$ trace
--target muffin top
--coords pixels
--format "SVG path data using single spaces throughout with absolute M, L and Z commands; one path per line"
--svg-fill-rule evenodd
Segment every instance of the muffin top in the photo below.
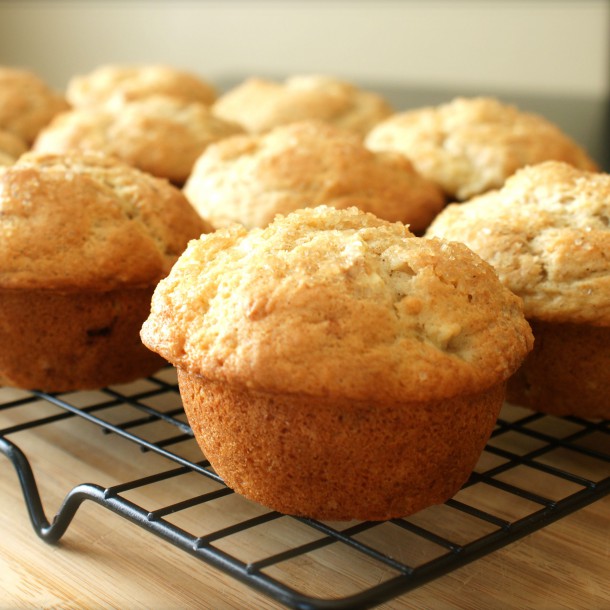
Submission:
M 216 89 L 209 83 L 197 75 L 162 64 L 125 65 L 121 64 L 110 64 L 100 66 L 85 75 L 74 76 L 67 84 L 66 97 L 72 106 L 79 107 L 104 104 L 115 99 L 126 101 L 135 100 L 158 94 L 167 95 L 188 102 L 194 101 L 207 105 L 213 104 L 217 96 Z
M 27 151 L 27 146 L 24 140 L 12 132 L 0 129 L 0 165 L 9 165 L 15 162 L 20 155 Z
M 40 130 L 58 113 L 68 108 L 68 104 L 62 95 L 54 91 L 39 77 L 30 71 L 6 66 L 0 66 L 0 130 L 10 131 L 30 145 Z
M 158 285 L 153 297 L 151 313 L 141 332 L 144 343 L 179 368 L 218 381 L 256 390 L 388 402 L 429 400 L 484 390 L 508 378 L 531 347 L 531 332 L 523 316 L 520 300 L 502 286 L 491 267 L 463 245 L 414 237 L 402 223 L 390 223 L 354 208 L 341 210 L 321 205 L 278 217 L 267 228 L 248 231 L 237 224 L 191 242 L 166 279 Z
M 203 217 L 208 218 L 217 228 L 236 221 L 249 228 L 267 226 L 277 213 L 285 214 L 300 208 L 324 204 L 339 208 L 354 206 L 388 220 L 408 223 L 415 232 L 425 229 L 444 204 L 444 196 L 436 185 L 420 176 L 405 157 L 396 153 L 374 153 L 365 148 L 358 136 L 323 122 L 309 120 L 278 127 L 265 134 L 236 136 L 219 142 L 207 148 L 197 161 L 184 189 L 185 194 Z
M 610 175 L 583 171 L 563 163 L 550 161 L 520 170 L 508 180 L 503 188 L 480 196 L 466 203 L 449 205 L 435 220 L 426 234 L 465 243 L 493 266 L 506 286 L 523 299 L 526 317 L 550 321 L 610 325 Z
M 316 75 L 295 75 L 282 82 L 252 77 L 227 92 L 216 101 L 214 109 L 223 118 L 241 123 L 248 132 L 260 133 L 277 126 L 305 119 L 320 119 L 363 135 L 377 123 L 391 114 L 392 110 L 388 103 L 378 94 L 362 90 L 351 84 L 328 76 Z
M 179 190 L 168 183 L 107 157 L 91 154 L 54 155 L 29 153 L 22 156 L 15 164 L 0 169 L 0 288 L 74 289 L 109 290 L 128 285 L 132 287 L 150 285 L 165 276 L 190 239 L 209 229 Z
M 182 185 L 189 175 L 196 160 L 210 143 L 236 133 L 242 133 L 243 129 L 239 126 L 214 116 L 206 105 L 196 102 L 186 102 L 166 96 L 157 95 L 130 102 L 119 102 L 107 105 L 73 109 L 57 116 L 38 136 L 32 149 L 39 152 L 60 153 L 91 150 L 111 155 L 135 167 Z
M 510 175 L 523 166 L 550 160 L 562 161 L 587 170 L 597 170 L 596 165 L 586 152 L 556 126 L 541 116 L 523 111 L 492 98 L 479 97 L 475 98 L 457 98 L 446 104 L 397 113 L 379 124 L 367 135 L 366 144 L 373 150 L 395 150 L 403 153 L 412 161 L 419 172 L 441 186 L 450 198 L 463 200 L 501 186 Z

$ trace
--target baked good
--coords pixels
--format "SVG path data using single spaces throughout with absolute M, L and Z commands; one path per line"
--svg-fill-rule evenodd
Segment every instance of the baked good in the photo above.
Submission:
M 72 77 L 68 83 L 66 90 L 66 96 L 71 105 L 75 107 L 102 105 L 109 102 L 138 100 L 153 95 L 167 95 L 185 102 L 197 102 L 210 106 L 217 97 L 216 87 L 198 75 L 163 64 L 104 64 L 88 73 Z
M 420 108 L 395 114 L 379 124 L 366 137 L 366 145 L 376 151 L 390 150 L 401 152 L 409 158 L 420 173 L 441 186 L 449 198 L 461 201 L 502 186 L 506 179 L 521 167 L 549 160 L 563 161 L 585 170 L 596 170 L 596 164 L 581 147 L 548 120 L 538 115 L 522 111 L 516 107 L 488 97 L 460 98 L 438 106 Z
M 9 165 L 15 162 L 20 155 L 27 151 L 28 148 L 25 142 L 17 135 L 11 132 L 0 129 L 0 166 L 5 165 Z
M 494 426 L 504 395 L 504 382 L 517 367 L 532 344 L 519 299 L 501 285 L 491 267 L 462 245 L 414 237 L 402 223 L 390 223 L 353 208 L 342 210 L 320 205 L 277 217 L 267 228 L 249 230 L 235 224 L 193 241 L 155 291 L 150 314 L 141 331 L 144 343 L 177 367 L 180 389 L 189 421 L 206 457 L 229 486 L 247 497 L 278 511 L 323 519 L 385 519 L 404 515 L 450 498 L 468 478 Z
M 133 166 L 159 177 L 166 178 L 178 185 L 182 185 L 190 173 L 194 162 L 210 143 L 230 135 L 243 132 L 241 127 L 212 115 L 208 107 L 198 102 L 187 102 L 166 96 L 156 95 L 133 101 L 73 109 L 58 116 L 39 134 L 32 149 L 41 152 L 64 153 L 73 150 L 94 150 L 113 156 Z
M 0 130 L 9 131 L 30 145 L 38 133 L 56 114 L 67 109 L 68 105 L 64 97 L 50 88 L 39 76 L 27 70 L 6 66 L 0 66 Z
M 139 338 L 140 326 L 148 314 L 151 295 L 158 281 L 165 276 L 190 239 L 209 229 L 178 189 L 163 181 L 110 158 L 91 154 L 49 155 L 25 153 L 14 165 L 0 169 L 0 384 L 55 392 L 98 387 L 127 381 L 150 374 L 162 366 L 163 360 L 145 348 Z
M 237 122 L 251 133 L 261 133 L 279 125 L 306 119 L 319 119 L 363 135 L 369 131 L 374 125 L 392 113 L 392 109 L 388 102 L 377 93 L 360 89 L 354 85 L 329 76 L 315 75 L 295 75 L 283 81 L 276 81 L 255 77 L 249 78 L 220 96 L 214 105 L 215 112 L 225 119 Z
M 366 149 L 358 136 L 323 122 L 311 120 L 280 126 L 264 134 L 244 135 L 223 140 L 207 148 L 197 161 L 184 187 L 184 192 L 197 210 L 217 227 L 237 221 L 248 228 L 266 226 L 277 213 L 285 214 L 301 208 L 325 204 L 338 208 L 354 206 L 388 220 L 408 223 L 413 231 L 423 231 L 444 205 L 444 196 L 436 185 L 420 176 L 402 155 L 390 153 L 377 154 Z
M 523 299 L 526 317 L 530 321 L 536 339 L 534 349 L 509 384 L 510 401 L 549 413 L 596 418 L 610 418 L 610 208 L 610 175 L 579 170 L 567 164 L 552 161 L 522 169 L 509 179 L 501 190 L 482 195 L 466 203 L 449 205 L 433 222 L 426 235 L 462 241 L 494 266 L 504 284 Z

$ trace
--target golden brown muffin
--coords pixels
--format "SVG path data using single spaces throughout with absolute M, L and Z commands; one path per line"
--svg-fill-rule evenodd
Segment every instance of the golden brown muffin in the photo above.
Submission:
M 377 154 L 366 149 L 358 136 L 323 122 L 310 120 L 278 127 L 265 134 L 240 136 L 226 139 L 211 146 L 199 157 L 183 190 L 196 209 L 218 227 L 237 221 L 248 228 L 267 226 L 277 213 L 285 214 L 301 208 L 326 204 L 338 208 L 354 206 L 388 220 L 406 222 L 414 232 L 424 230 L 444 205 L 444 196 L 437 186 L 420 176 L 402 155 L 390 153 Z
M 111 155 L 135 167 L 159 177 L 166 178 L 178 185 L 182 185 L 190 173 L 195 161 L 210 143 L 231 135 L 244 132 L 241 127 L 212 115 L 209 108 L 197 102 L 187 102 L 164 96 L 151 96 L 137 101 L 76 109 L 59 115 L 40 133 L 33 146 L 34 151 L 57 153 L 91 150 Z
M 150 315 L 142 328 L 142 340 L 178 368 L 179 384 L 189 421 L 206 457 L 229 486 L 249 498 L 278 511 L 325 519 L 385 519 L 404 515 L 450 498 L 468 478 L 493 428 L 504 397 L 504 383 L 531 347 L 531 335 L 518 299 L 501 285 L 491 267 L 462 245 L 414 237 L 402 223 L 389 223 L 353 208 L 344 211 L 322 205 L 278 217 L 267 228 L 248 231 L 237 224 L 193 241 L 154 293 Z
M 367 147 L 377 151 L 391 150 L 405 154 L 421 174 L 441 186 L 450 199 L 462 200 L 502 186 L 506 179 L 521 167 L 549 160 L 562 161 L 586 170 L 597 170 L 596 164 L 586 152 L 556 126 L 541 116 L 525 112 L 492 98 L 479 97 L 475 98 L 457 98 L 446 104 L 397 113 L 379 124 L 368 134 L 366 141 Z
M 215 87 L 197 75 L 162 64 L 127 65 L 117 64 L 101 65 L 89 73 L 73 77 L 68 83 L 66 97 L 73 107 L 100 105 L 112 101 L 133 101 L 153 95 L 167 95 L 185 102 L 197 102 L 209 106 L 215 101 L 217 94 Z
M 28 147 L 23 139 L 11 132 L 0 129 L 0 166 L 5 165 L 10 165 L 15 162 L 20 155 L 27 151 Z
M 26 153 L 14 165 L 0 169 L 0 384 L 51 391 L 64 391 L 89 388 L 128 381 L 151 373 L 163 365 L 163 360 L 144 348 L 139 338 L 139 328 L 148 314 L 152 292 L 158 281 L 165 276 L 190 239 L 197 237 L 208 228 L 176 187 L 112 159 L 96 155 L 47 155 Z
M 494 266 L 504 284 L 523 299 L 526 316 L 531 323 L 536 340 L 534 348 L 521 369 L 509 383 L 509 397 L 511 401 L 554 414 L 610 418 L 610 256 L 610 175 L 582 171 L 563 163 L 552 161 L 522 169 L 509 179 L 501 190 L 488 193 L 463 204 L 448 206 L 431 225 L 426 235 L 462 241 Z
M 225 119 L 237 122 L 245 127 L 250 133 L 260 133 L 287 123 L 308 119 L 322 120 L 357 133 L 363 137 L 374 125 L 391 114 L 392 109 L 386 100 L 376 93 L 362 90 L 351 84 L 331 77 L 318 75 L 297 75 L 280 82 L 253 77 L 246 80 L 221 96 L 214 105 L 215 112 Z
M 16 135 L 29 145 L 35 138 L 38 133 L 56 114 L 67 109 L 68 105 L 63 96 L 53 90 L 38 76 L 30 71 L 6 66 L 0 66 L 0 130 L 8 131 Z

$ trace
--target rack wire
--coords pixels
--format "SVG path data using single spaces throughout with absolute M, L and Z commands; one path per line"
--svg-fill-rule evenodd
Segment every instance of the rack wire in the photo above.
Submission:
M 94 392 L 55 394 L 0 389 L 0 449 L 16 469 L 34 531 L 49 544 L 59 542 L 83 502 L 94 502 L 290 608 L 306 610 L 370 608 L 401 595 L 535 531 L 610 493 L 610 422 L 553 417 L 506 404 L 475 470 L 461 491 L 443 505 L 431 507 L 409 517 L 383 522 L 332 523 L 283 515 L 246 500 L 226 487 L 199 450 L 183 411 L 173 369 L 169 367 L 147 379 Z M 116 438 L 126 447 L 138 447 L 142 453 L 160 458 L 137 478 L 106 485 L 79 483 L 66 494 L 53 520 L 47 519 L 33 466 L 19 444 L 24 437 L 47 430 L 67 425 L 78 418 Z M 315 586 L 330 580 L 342 579 L 333 596 L 323 595 Z M 351 578 L 351 571 L 365 564 L 371 582 Z M 159 504 L 158 499 L 178 489 L 175 502 Z

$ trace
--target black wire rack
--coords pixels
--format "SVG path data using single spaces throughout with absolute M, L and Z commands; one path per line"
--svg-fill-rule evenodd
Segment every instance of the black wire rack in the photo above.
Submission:
M 199 451 L 183 411 L 173 369 L 169 366 L 154 376 L 129 384 L 89 393 L 49 394 L 0 389 L 0 450 L 15 466 L 34 531 L 47 543 L 59 542 L 83 501 L 94 502 L 290 608 L 309 609 L 369 608 L 390 600 L 531 533 L 610 493 L 610 422 L 552 417 L 506 404 L 472 477 L 450 501 L 405 518 L 382 522 L 329 523 L 283 515 L 254 504 L 228 489 Z M 31 462 L 18 445 L 25 436 L 69 424 L 78 417 L 142 455 L 158 456 L 151 468 L 137 478 L 108 485 L 80 483 L 67 492 L 52 522 L 47 519 L 38 484 Z M 157 503 L 164 491 L 173 487 L 181 491 L 171 505 Z M 332 580 L 334 596 L 322 595 L 316 586 Z M 362 565 L 371 576 L 369 583 L 362 580 Z M 360 577 L 351 578 L 357 568 Z

